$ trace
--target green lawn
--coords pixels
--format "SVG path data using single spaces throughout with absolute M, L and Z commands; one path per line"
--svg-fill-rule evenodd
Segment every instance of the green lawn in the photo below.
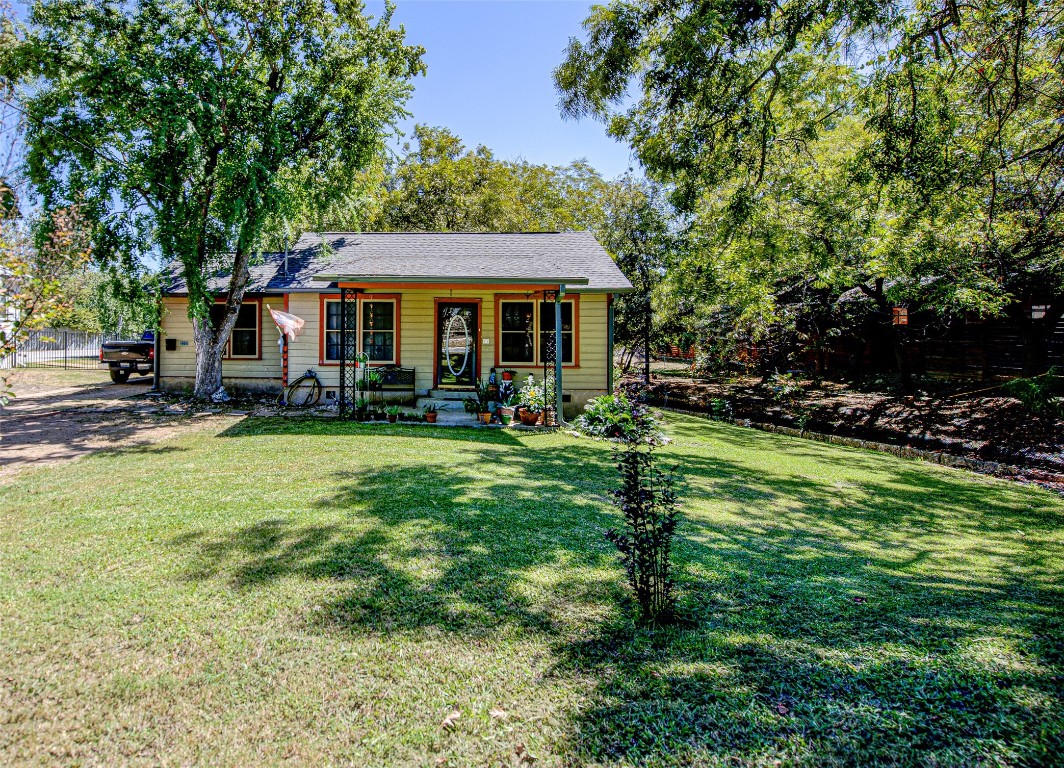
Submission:
M 679 550 L 684 625 L 664 631 L 639 631 L 625 618 L 621 570 L 602 532 L 618 522 L 607 500 L 614 476 L 609 446 L 561 435 L 250 420 L 230 429 L 30 472 L 0 490 L 0 763 L 188 764 L 512 765 L 524 749 L 544 765 L 1047 765 L 1064 755 L 1064 500 L 1038 490 L 890 457 L 675 417 L 663 457 L 679 462 L 686 514 Z

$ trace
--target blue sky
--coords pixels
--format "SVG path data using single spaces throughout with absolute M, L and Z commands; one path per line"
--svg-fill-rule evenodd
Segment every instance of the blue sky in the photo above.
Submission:
M 408 41 L 426 47 L 427 75 L 415 81 L 416 91 L 407 107 L 414 115 L 404 128 L 408 133 L 414 122 L 447 127 L 460 136 L 469 148 L 482 143 L 495 151 L 497 157 L 558 165 L 583 157 L 606 177 L 618 176 L 636 165 L 627 147 L 607 137 L 603 124 L 589 120 L 567 121 L 560 117 L 551 72 L 561 61 L 569 37 L 583 35 L 581 24 L 592 4 L 581 0 L 398 0 L 393 24 L 405 26 Z M 383 8 L 383 1 L 369 0 L 366 10 L 376 16 Z

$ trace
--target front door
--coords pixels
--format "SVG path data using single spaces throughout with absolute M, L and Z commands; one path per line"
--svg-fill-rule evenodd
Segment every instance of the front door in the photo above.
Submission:
M 437 305 L 437 334 L 436 345 L 437 367 L 437 385 L 441 387 L 470 388 L 476 385 L 477 375 L 479 331 L 478 303 L 440 301 Z

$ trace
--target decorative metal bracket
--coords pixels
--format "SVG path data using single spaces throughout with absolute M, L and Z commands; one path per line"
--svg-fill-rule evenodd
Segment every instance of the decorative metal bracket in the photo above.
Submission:
M 353 420 L 355 413 L 355 401 L 357 394 L 358 360 L 357 339 L 358 306 L 357 289 L 341 288 L 340 336 L 340 379 L 338 408 L 340 418 Z
M 557 424 L 557 370 L 558 360 L 557 337 L 557 327 L 553 332 L 546 335 L 543 354 L 543 379 L 544 401 L 543 424 L 547 426 L 553 426 Z M 558 291 L 546 290 L 543 295 L 544 303 L 550 302 L 552 305 L 558 300 Z

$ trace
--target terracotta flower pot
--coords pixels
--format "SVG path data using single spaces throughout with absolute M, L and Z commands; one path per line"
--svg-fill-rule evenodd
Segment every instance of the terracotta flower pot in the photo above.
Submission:
M 478 414 L 479 422 L 485 425 L 490 424 L 492 416 L 492 412 L 484 412 Z
M 425 412 L 425 418 L 426 422 L 431 424 L 435 424 L 437 420 L 438 414 L 437 412 Z
M 396 423 L 398 419 L 398 416 L 393 414 L 387 414 L 387 419 L 389 423 Z
M 523 409 L 520 413 L 520 419 L 523 426 L 534 426 L 540 421 L 541 413 L 530 411 L 527 409 Z

